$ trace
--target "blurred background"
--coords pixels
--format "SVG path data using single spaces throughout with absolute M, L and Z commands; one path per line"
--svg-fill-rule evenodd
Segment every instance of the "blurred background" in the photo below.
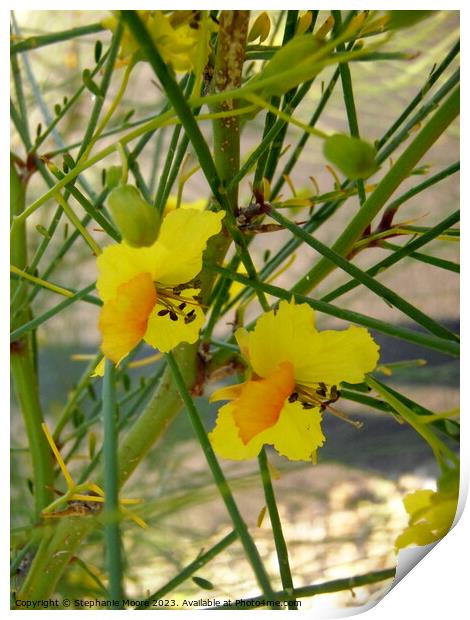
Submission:
M 431 452 L 411 428 L 399 424 L 392 416 L 343 400 L 340 409 L 365 422 L 360 431 L 326 413 L 323 426 L 327 440 L 317 466 L 292 464 L 270 452 L 270 459 L 281 475 L 275 487 L 297 587 L 394 566 L 393 540 L 408 522 L 401 500 L 408 491 L 435 486 L 436 469 Z M 144 596 L 153 591 L 230 531 L 229 521 L 185 416 L 180 415 L 162 440 L 154 447 L 126 487 L 126 495 L 145 498 L 142 515 L 152 527 L 145 532 L 124 521 L 129 596 Z M 382 135 L 425 82 L 435 63 L 439 63 L 459 37 L 459 13 L 444 10 L 416 27 L 401 31 L 383 49 L 409 51 L 410 60 L 350 63 L 361 135 L 372 143 Z M 41 398 L 48 423 L 52 428 L 87 363 L 72 359 L 74 355 L 97 354 L 100 340 L 97 328 L 98 308 L 84 303 L 76 304 L 40 327 L 37 333 Z M 71 96 L 81 84 L 82 70 L 94 66 L 94 45 L 99 38 L 106 49 L 111 34 L 105 31 L 20 55 L 32 132 L 39 122 L 46 126 L 56 104 Z M 417 359 L 427 362 L 381 378 L 402 393 L 437 413 L 458 407 L 458 363 L 451 358 L 380 334 L 373 334 L 381 345 L 381 363 Z M 408 258 L 380 275 L 380 281 L 437 320 L 457 330 L 459 318 L 458 275 Z M 200 576 L 212 581 L 215 589 L 209 593 L 189 579 L 170 596 L 185 598 L 213 597 L 230 598 L 255 595 L 259 592 L 237 542 L 202 570 Z M 264 503 L 256 462 L 239 463 L 221 463 L 234 486 L 236 498 L 270 571 L 276 575 L 277 563 L 268 517 L 258 528 L 257 520 Z M 431 227 L 459 207 L 459 176 L 455 174 L 402 205 L 395 221 Z M 141 62 L 134 70 L 123 101 L 110 125 L 117 126 L 156 113 L 165 101 L 149 67 Z M 12 522 L 18 532 L 28 524 L 31 499 L 27 484 L 29 464 L 22 421 L 13 402 L 12 413 Z M 101 21 L 108 13 L 99 11 L 16 11 L 15 20 L 16 35 L 26 37 Z M 312 176 L 322 193 L 334 190 L 334 179 L 326 168 L 320 141 L 311 138 L 291 176 L 295 190 L 315 194 Z M 40 154 L 54 153 L 66 145 L 79 144 L 94 100 L 87 90 L 43 146 Z M 74 245 L 52 277 L 53 282 L 80 289 L 96 279 L 95 260 L 81 240 Z M 334 303 L 388 322 L 411 327 L 400 313 L 360 286 Z M 433 174 L 459 159 L 459 126 L 454 123 L 420 162 L 428 175 Z M 304 600 L 303 607 L 323 612 L 339 607 L 361 605 L 387 587 L 387 583 Z M 171 134 L 170 127 L 151 140 L 139 159 L 140 170 L 154 191 Z M 349 131 L 339 83 L 317 125 L 326 132 Z M 333 242 L 357 209 L 357 197 L 351 197 L 316 234 L 323 243 Z M 297 250 L 294 262 L 274 282 L 283 287 L 292 286 L 318 258 L 312 250 L 303 246 Z M 267 249 L 273 253 L 290 237 L 285 231 L 258 235 L 250 248 L 257 269 L 262 268 Z M 92 596 L 97 584 L 77 566 L 69 570 L 60 591 Z M 295 114 L 300 120 L 308 121 L 334 69 L 324 71 Z M 101 533 L 96 531 L 84 545 L 80 557 L 99 574 L 102 568 Z M 242 136 L 242 158 L 246 157 L 262 138 L 264 114 L 245 125 Z M 29 238 L 32 253 L 42 238 L 35 226 L 47 226 L 56 207 L 51 201 L 32 217 Z M 203 175 L 197 172 L 184 186 L 183 200 L 189 202 L 210 197 Z M 425 251 L 451 261 L 458 261 L 458 243 L 435 240 Z M 95 193 L 100 193 L 102 168 L 120 162 L 109 158 L 83 175 Z M 364 269 L 387 255 L 376 247 L 360 253 L 354 261 Z M 70 456 L 70 469 L 80 472 L 89 460 L 85 441 Z M 349 279 L 337 269 L 313 294 L 319 297 Z M 27 204 L 46 191 L 43 179 L 34 174 L 28 187 Z M 95 395 L 88 394 L 76 408 L 85 421 L 96 411 Z M 58 300 L 42 290 L 34 301 L 34 313 L 39 315 Z M 196 401 L 210 429 L 214 423 L 215 410 L 203 396 Z M 63 227 L 50 244 L 42 264 L 47 265 L 68 232 Z M 155 374 L 155 366 L 129 371 L 131 386 Z M 317 313 L 318 328 L 344 328 L 344 322 Z M 230 334 L 233 315 L 228 314 L 215 330 L 220 339 Z M 245 207 L 251 200 L 250 174 L 240 188 L 240 204 Z M 13 128 L 11 149 L 22 158 L 25 152 Z M 105 233 L 89 228 L 96 241 L 103 246 L 110 242 Z M 299 132 L 291 126 L 284 144 L 296 144 Z M 400 189 L 396 196 L 427 177 L 412 177 Z M 246 309 L 247 322 L 260 312 L 255 301 Z M 121 72 L 115 70 L 111 93 L 118 90 Z M 442 83 L 458 67 L 455 60 L 441 79 Z M 386 162 L 369 184 L 381 178 L 388 167 Z M 299 210 L 294 219 L 302 222 L 308 211 Z M 286 199 L 292 194 L 287 184 L 282 193 Z M 328 15 L 321 11 L 317 24 L 321 24 Z M 96 396 L 100 393 L 100 379 L 95 379 Z M 92 428 L 100 442 L 99 423 Z M 392 156 L 396 160 L 406 143 Z M 61 154 L 53 160 L 60 166 Z M 277 12 L 269 11 L 274 22 Z

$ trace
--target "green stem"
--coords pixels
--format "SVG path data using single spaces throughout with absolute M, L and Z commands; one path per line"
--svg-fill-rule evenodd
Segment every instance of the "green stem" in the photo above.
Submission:
M 270 582 L 257 549 L 250 535 L 247 527 L 234 500 L 232 493 L 218 462 L 203 425 L 199 414 L 189 393 L 178 365 L 172 353 L 168 353 L 166 357 L 193 428 L 203 451 L 217 487 L 239 537 L 257 580 L 265 596 L 272 600 L 274 595 Z
M 27 51 L 59 42 L 66 41 L 78 37 L 106 30 L 106 28 L 99 22 L 87 25 L 44 35 L 33 36 L 18 42 L 11 45 L 10 54 L 15 54 Z
M 439 464 L 445 467 L 444 456 L 455 464 L 458 464 L 459 459 L 446 444 L 437 437 L 430 426 L 426 424 L 421 420 L 419 415 L 416 414 L 391 393 L 384 384 L 367 374 L 365 381 L 371 388 L 376 390 L 386 402 L 388 402 L 403 419 L 410 424 L 419 435 L 426 441 L 433 452 Z
M 314 596 L 321 594 L 331 593 L 349 590 L 353 588 L 372 584 L 395 578 L 396 568 L 392 568 L 379 571 L 374 571 L 363 575 L 339 579 L 321 584 L 312 585 L 294 589 L 293 594 L 294 598 L 300 598 Z M 263 600 L 263 596 L 259 596 L 249 599 L 245 599 L 238 605 L 228 606 L 223 608 L 243 608 L 245 609 L 254 608 L 256 603 Z M 275 593 L 279 600 L 282 600 L 288 593 L 284 591 Z
M 134 63 L 131 59 L 125 70 L 123 78 L 117 93 L 112 103 L 89 142 L 82 156 L 86 160 L 94 145 L 106 127 L 122 99 L 126 90 L 132 70 L 134 66 Z
M 266 158 L 258 159 L 257 166 L 255 171 L 253 184 L 255 188 L 260 187 L 262 181 L 265 176 L 270 182 L 276 164 L 279 158 L 280 151 L 285 134 L 287 130 L 287 123 L 276 137 L 275 141 L 271 143 L 270 149 Z M 296 10 L 288 10 L 284 30 L 282 45 L 286 44 L 294 35 L 299 12 Z M 262 139 L 264 139 L 276 121 L 276 117 L 272 112 L 268 111 L 265 118 L 265 122 Z M 278 96 L 272 96 L 270 102 L 274 107 L 279 108 L 281 98 Z M 290 100 L 295 93 L 295 89 L 293 89 L 286 94 L 285 104 Z
M 18 321 L 18 327 L 11 332 L 10 337 L 12 345 L 30 331 L 36 328 L 72 304 L 84 298 L 96 287 L 94 283 L 74 294 L 72 298 L 68 298 L 39 316 L 23 322 Z M 101 305 L 101 300 L 95 300 L 99 303 L 95 305 Z
M 86 228 L 82 224 L 80 220 L 70 206 L 59 190 L 54 195 L 56 200 L 62 208 L 70 221 L 85 241 L 92 251 L 93 255 L 97 256 L 101 253 L 101 249 L 88 232 Z
M 215 545 L 205 553 L 201 555 L 187 566 L 176 576 L 146 599 L 142 603 L 150 603 L 153 601 L 157 601 L 173 590 L 227 548 L 237 540 L 238 536 L 236 531 L 232 531 Z M 147 607 L 143 605 L 136 608 L 138 610 L 142 610 Z
M 285 541 L 273 487 L 265 448 L 263 447 L 258 457 L 260 472 L 263 485 L 265 498 L 270 518 L 278 560 L 281 583 L 289 598 L 292 594 L 294 588 L 289 561 L 288 549 Z
M 214 75 L 211 86 L 212 92 L 219 93 L 240 87 L 244 59 L 249 15 L 249 11 L 221 11 L 214 71 Z M 240 125 L 238 116 L 230 116 L 226 118 L 213 121 L 214 151 L 214 161 L 220 181 L 225 186 L 229 183 L 240 167 Z M 238 102 L 233 99 L 226 99 L 211 107 L 212 112 L 230 112 L 238 108 Z M 231 214 L 235 213 L 238 203 L 238 184 L 234 184 L 228 192 L 227 197 Z
M 51 486 L 53 482 L 53 463 L 49 447 L 41 426 L 44 420 L 39 399 L 39 392 L 31 338 L 24 334 L 12 341 L 10 350 L 11 370 L 14 390 L 22 413 L 27 434 L 32 461 L 32 476 L 34 484 L 35 518 L 39 519 L 43 508 L 49 504 L 52 499 Z M 11 264 L 23 271 L 27 264 L 27 242 L 26 227 L 24 223 L 16 229 L 11 241 Z M 25 202 L 25 186 L 11 161 L 10 168 L 11 202 L 11 214 L 13 218 L 22 212 Z M 23 308 L 12 323 L 13 332 L 25 322 L 31 319 L 31 312 L 26 300 L 27 291 L 23 289 L 18 296 L 17 304 Z M 22 286 L 22 282 L 14 279 L 11 283 L 11 292 L 13 296 L 18 288 Z
M 351 74 L 349 64 L 347 62 L 338 64 L 342 83 L 343 95 L 348 121 L 351 136 L 360 138 L 359 128 L 354 97 Z M 364 183 L 363 179 L 357 179 L 356 184 L 361 205 L 365 202 L 366 198 Z M 337 10 L 331 11 L 335 21 L 334 29 L 336 34 L 340 29 L 342 21 L 341 16 L 341 11 Z M 344 43 L 340 43 L 337 48 L 340 53 L 346 50 Z
M 458 40 L 438 67 L 434 70 L 418 93 L 408 105 L 392 125 L 377 143 L 376 145 L 377 149 L 382 147 L 402 124 L 409 115 L 424 98 L 425 96 L 457 55 L 460 49 L 460 41 Z
M 423 156 L 437 140 L 459 113 L 460 89 L 456 88 L 405 150 L 374 191 L 367 199 L 358 213 L 356 214 L 332 247 L 335 253 L 346 257 L 356 241 L 400 184 L 409 176 L 413 169 Z M 328 259 L 322 258 L 295 287 L 294 292 L 304 293 L 310 291 L 334 269 L 334 265 Z
M 103 461 L 104 469 L 103 475 L 105 496 L 104 509 L 105 524 L 104 529 L 106 556 L 106 564 L 109 577 L 108 593 L 110 600 L 122 600 L 122 574 L 121 537 L 119 521 L 119 483 L 117 442 L 118 438 L 116 418 L 117 414 L 114 373 L 114 365 L 107 359 L 105 365 L 105 373 L 103 383 L 103 407 L 102 411 L 104 428 L 103 451 L 104 457 Z
M 163 435 L 181 409 L 181 400 L 173 382 L 171 372 L 167 369 L 164 373 L 157 389 L 150 402 L 120 443 L 119 454 L 119 468 L 121 485 L 128 479 L 142 459 L 155 442 L 157 438 Z M 190 386 L 194 384 L 196 376 L 196 347 L 192 345 L 181 345 L 174 351 L 183 374 L 186 385 Z
M 340 268 L 377 295 L 387 301 L 393 306 L 417 323 L 438 337 L 458 341 L 459 337 L 405 300 L 394 291 L 385 286 L 328 247 L 316 239 L 302 228 L 289 220 L 276 211 L 272 209 L 270 216 L 294 234 L 299 237 L 307 244 L 325 257 L 331 264 Z M 293 288 L 293 292 L 298 290 L 298 284 Z
M 96 519 L 90 516 L 80 518 L 74 517 L 65 517 L 52 526 L 43 529 L 41 542 L 28 575 L 18 594 L 18 599 L 27 601 L 48 599 L 55 590 L 57 583 L 70 561 L 71 557 L 83 538 L 96 526 Z
M 280 299 L 292 300 L 292 298 L 298 303 L 306 303 L 314 309 L 324 313 L 380 332 L 398 338 L 402 339 L 454 356 L 459 356 L 460 348 L 458 343 L 425 334 L 406 328 L 398 326 L 352 311 L 340 308 L 331 304 L 318 300 L 263 282 L 254 282 L 241 274 L 232 272 L 218 265 L 206 263 L 206 266 L 215 272 L 253 288 L 258 287 L 263 291 Z
M 368 269 L 366 273 L 372 277 L 397 263 L 406 256 L 413 256 L 414 251 L 430 242 L 451 226 L 459 221 L 461 212 L 457 211 L 427 232 L 407 244 L 403 246 L 399 246 L 392 254 Z M 337 298 L 359 286 L 360 282 L 355 279 L 353 279 L 337 288 L 321 298 L 322 301 L 329 302 Z
M 155 46 L 152 39 L 135 11 L 124 10 L 121 14 L 135 38 L 139 43 L 141 49 L 164 88 L 166 94 L 188 135 L 199 158 L 199 162 L 211 189 L 216 199 L 222 206 L 226 204 L 217 171 L 210 153 L 209 148 L 191 111 L 191 107 L 183 96 L 181 90 Z
M 450 261 L 426 254 L 419 252 L 410 252 L 408 255 L 409 257 L 424 263 L 432 265 L 436 267 L 450 271 L 456 273 L 460 273 L 460 265 L 454 262 Z M 402 249 L 402 246 L 397 245 L 385 242 L 380 243 L 380 247 L 393 250 L 394 252 Z

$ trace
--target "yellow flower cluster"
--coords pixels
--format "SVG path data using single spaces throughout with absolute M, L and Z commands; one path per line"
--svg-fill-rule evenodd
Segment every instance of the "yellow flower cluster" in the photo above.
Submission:
M 416 491 L 407 495 L 403 500 L 404 506 L 409 516 L 409 524 L 403 533 L 396 538 L 395 545 L 396 551 L 411 545 L 428 545 L 441 539 L 447 534 L 451 527 L 456 513 L 459 493 L 459 470 L 453 470 L 440 479 L 437 492 L 427 489 Z
M 175 71 L 182 72 L 189 72 L 195 70 L 198 63 L 203 67 L 206 63 L 210 50 L 210 34 L 216 30 L 215 23 L 199 11 L 159 11 L 139 10 L 138 15 L 146 27 L 164 61 L 172 66 Z M 139 46 L 126 26 L 122 37 L 119 57 L 123 63 L 128 62 L 133 55 L 138 52 Z M 119 19 L 113 15 L 103 21 L 104 26 L 114 31 Z M 199 58 L 201 53 L 204 58 Z
M 330 405 L 338 399 L 340 382 L 358 383 L 364 380 L 364 375 L 376 367 L 379 357 L 379 348 L 366 329 L 353 326 L 343 331 L 319 331 L 315 328 L 313 311 L 309 305 L 282 301 L 278 309 L 265 313 L 259 318 L 253 331 L 238 329 L 235 335 L 242 355 L 247 362 L 248 374 L 245 382 L 218 390 L 210 399 L 231 401 L 220 408 L 216 424 L 209 436 L 215 451 L 224 458 L 239 460 L 256 457 L 265 444 L 273 445 L 279 453 L 292 460 L 316 461 L 316 452 L 325 440 L 321 427 L 322 416 L 325 409 L 346 418 Z M 199 204 L 192 208 L 177 208 L 168 204 L 156 240 L 151 246 L 135 247 L 124 242 L 106 247 L 97 259 L 98 270 L 97 289 L 103 302 L 99 322 L 102 339 L 101 349 L 105 356 L 117 365 L 142 339 L 160 352 L 168 352 L 182 342 L 196 343 L 205 318 L 199 297 L 200 289 L 195 279 L 202 268 L 202 255 L 209 238 L 220 232 L 225 212 L 202 211 Z M 102 366 L 95 373 L 101 374 Z

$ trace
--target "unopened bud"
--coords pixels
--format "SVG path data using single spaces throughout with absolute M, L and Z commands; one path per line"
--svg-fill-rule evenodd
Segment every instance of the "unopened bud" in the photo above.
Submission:
M 151 246 L 157 238 L 160 225 L 160 216 L 158 210 L 145 201 L 136 187 L 129 185 L 120 185 L 112 190 L 109 196 L 108 201 L 109 208 L 112 216 L 121 233 L 124 240 L 133 247 Z
M 279 76 L 279 82 L 273 81 L 273 83 L 260 89 L 264 95 L 281 95 L 302 83 L 311 79 L 324 67 L 315 62 L 315 56 L 324 43 L 314 35 L 310 34 L 296 36 L 276 52 L 255 80 L 263 80 Z
M 358 138 L 341 134 L 334 134 L 325 140 L 323 150 L 325 157 L 334 165 L 346 176 L 352 180 L 366 178 L 376 171 L 378 167 L 375 159 L 376 155 L 376 149 L 370 144 Z

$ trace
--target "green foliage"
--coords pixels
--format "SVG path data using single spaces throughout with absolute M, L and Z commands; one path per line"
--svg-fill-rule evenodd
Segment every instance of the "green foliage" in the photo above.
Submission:
M 428 10 L 394 10 L 389 12 L 390 20 L 388 24 L 391 29 L 409 28 L 430 17 L 436 11 Z

